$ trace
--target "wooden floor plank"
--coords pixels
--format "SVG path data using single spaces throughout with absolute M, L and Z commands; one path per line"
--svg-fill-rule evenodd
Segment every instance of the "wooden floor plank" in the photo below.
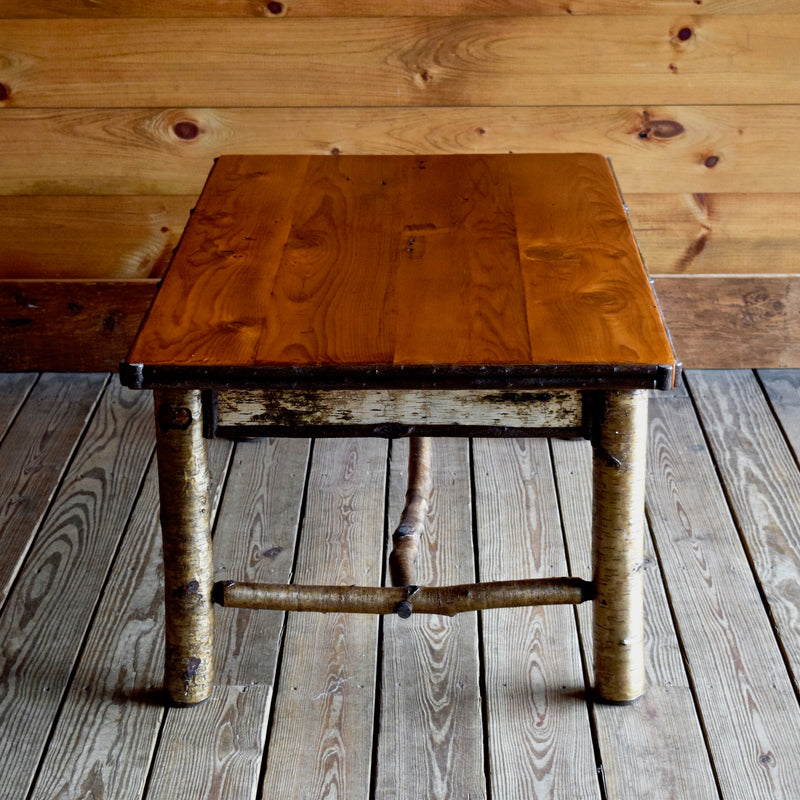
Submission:
M 132 395 L 104 376 L 42 376 L 21 382 L 22 396 L 2 398 L 12 422 L 0 447 L 0 486 L 26 486 L 26 503 L 45 503 L 26 536 L 32 545 L 0 616 L 0 796 L 33 800 L 204 797 L 453 797 L 587 797 L 620 800 L 782 800 L 795 797 L 800 765 L 800 712 L 787 663 L 799 637 L 792 627 L 777 635 L 780 614 L 765 612 L 764 599 L 783 591 L 788 620 L 796 571 L 791 570 L 800 468 L 790 452 L 800 436 L 800 372 L 768 370 L 758 373 L 689 373 L 686 389 L 652 398 L 647 517 L 653 537 L 647 542 L 645 562 L 647 695 L 627 708 L 584 703 L 570 653 L 559 621 L 535 608 L 482 613 L 484 728 L 476 684 L 476 634 L 469 614 L 447 620 L 386 620 L 382 706 L 376 704 L 380 627 L 367 616 L 288 615 L 284 648 L 272 677 L 283 614 L 226 610 L 218 615 L 218 682 L 207 704 L 173 713 L 162 705 L 163 616 L 151 408 L 147 394 Z M 227 479 L 229 443 L 211 442 L 216 494 L 227 480 L 215 530 L 217 577 L 285 580 L 290 573 L 308 450 L 302 439 L 239 444 Z M 386 445 L 379 440 L 319 440 L 311 470 L 296 581 L 377 583 L 382 575 Z M 475 513 L 482 580 L 516 569 L 559 573 L 557 521 L 544 441 L 479 440 L 474 443 Z M 469 479 L 464 477 L 466 441 L 441 442 L 433 519 L 420 566 L 426 581 L 464 580 L 473 568 Z M 551 445 L 560 512 L 573 575 L 589 577 L 591 466 L 588 442 L 554 440 Z M 394 445 L 390 530 L 402 499 L 405 442 Z M 577 611 L 587 670 L 591 679 L 590 603 Z M 593 721 L 600 782 L 590 753 L 588 771 L 580 718 Z M 34 481 L 49 472 L 53 498 L 39 498 Z M 759 587 L 753 567 L 767 570 Z
M 30 800 L 56 800 L 88 795 L 96 800 L 141 796 L 149 772 L 153 752 L 165 712 L 162 679 L 164 654 L 163 567 L 158 511 L 158 487 L 155 461 L 152 462 L 118 553 L 45 756 Z M 212 519 L 217 505 L 231 447 L 227 441 L 211 442 L 210 459 L 212 478 Z M 119 753 L 130 754 L 121 761 Z
M 645 614 L 646 694 L 634 704 L 627 706 L 593 705 L 603 780 L 608 797 L 617 800 L 692 800 L 717 798 L 717 791 L 702 733 L 656 560 L 648 537 L 645 544 Z M 585 578 L 591 577 L 591 518 L 592 478 L 591 447 L 587 441 L 553 440 L 552 447 L 559 490 L 560 504 L 572 575 Z M 590 684 L 593 680 L 592 655 L 592 606 L 588 602 L 577 609 Z
M 5 435 L 10 425 L 38 378 L 37 374 L 29 373 L 2 373 L 0 377 L 0 442 Z
M 780 424 L 795 457 L 795 461 L 800 465 L 800 370 L 779 370 L 761 370 L 757 373 L 766 391 L 774 412 Z
M 267 729 L 267 714 L 273 687 L 267 683 L 253 686 L 229 685 L 215 686 L 211 697 L 199 706 L 184 708 L 170 708 L 155 761 L 153 777 L 145 797 L 154 800 L 169 800 L 182 797 L 233 798 L 240 800 L 255 798 Z
M 5 600 L 11 585 L 21 566 L 77 444 L 86 422 L 93 411 L 106 382 L 105 375 L 69 375 L 47 374 L 42 376 L 0 446 L 0 528 L 4 545 L 0 551 L 0 605 Z M 12 392 L 3 401 L 8 412 L 15 403 L 11 399 L 17 393 Z
M 217 608 L 215 616 L 215 685 L 211 700 L 185 713 L 185 709 L 169 709 L 155 762 L 148 797 L 242 798 L 257 796 L 284 613 Z M 304 488 L 310 441 L 302 439 L 262 439 L 237 445 L 214 539 L 215 578 L 285 583 L 290 579 Z M 190 764 L 191 769 L 175 770 L 175 763 Z
M 754 797 L 782 800 L 796 797 L 800 762 L 800 717 L 797 712 L 797 700 L 721 488 L 689 397 L 677 395 L 658 397 L 651 401 L 650 460 L 647 494 L 649 516 L 675 618 L 722 795 L 725 800 L 748 800 Z
M 115 382 L 110 384 L 12 591 L 0 622 L 2 649 L 0 669 L 0 727 L 14 734 L 0 737 L 0 784 L 10 797 L 25 797 L 48 737 L 120 537 L 136 499 L 153 449 L 152 404 L 148 393 L 127 391 Z
M 291 576 L 305 485 L 310 439 L 261 439 L 255 442 L 238 443 L 214 539 L 215 579 L 252 581 L 268 583 L 289 583 Z M 249 611 L 245 609 L 218 608 L 215 628 L 216 655 L 215 659 L 216 683 L 230 685 L 273 684 L 275 675 L 279 638 L 285 622 L 283 612 Z
M 792 671 L 796 688 L 800 689 L 800 609 L 797 602 L 800 597 L 800 476 L 796 463 L 755 376 L 751 371 L 691 371 L 687 378 L 729 502 L 768 605 L 773 622 Z
M 405 620 L 393 615 L 384 619 L 380 735 L 378 739 L 376 797 L 382 800 L 402 800 L 413 797 L 446 800 L 450 798 L 486 798 L 486 789 L 483 768 L 483 738 L 479 676 L 477 614 L 469 613 L 447 618 L 439 615 L 413 615 Z M 415 575 L 420 585 L 441 585 L 472 582 L 474 577 L 468 441 L 464 439 L 434 439 L 432 449 L 433 491 Z M 408 441 L 393 443 L 389 512 L 390 531 L 399 523 L 406 489 Z
M 575 619 L 571 607 L 549 607 L 483 611 L 490 778 L 493 794 L 506 799 L 561 798 L 568 800 L 600 797 Z M 480 439 L 475 441 L 475 497 L 481 580 L 509 580 L 521 578 L 566 576 L 567 567 L 548 445 L 544 439 Z
M 262 794 L 271 798 L 368 797 L 371 776 L 378 619 L 364 615 L 297 613 L 289 615 Z M 378 585 L 381 573 L 381 535 L 383 531 L 386 442 L 369 439 L 330 439 L 316 441 L 310 475 L 305 516 L 294 582 L 298 583 Z

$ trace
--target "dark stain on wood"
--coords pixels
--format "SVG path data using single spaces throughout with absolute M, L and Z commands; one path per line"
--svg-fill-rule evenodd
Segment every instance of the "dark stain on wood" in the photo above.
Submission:
M 780 318 L 785 314 L 785 305 L 782 299 L 763 287 L 747 293 L 743 294 L 744 307 L 742 313 L 742 322 L 745 327 L 755 326 L 761 319 Z
M 675 265 L 675 273 L 683 273 L 687 272 L 695 260 L 704 250 L 710 235 L 710 228 L 704 225 L 704 229 L 697 238 L 690 243 Z
M 202 659 L 195 657 L 188 658 L 186 671 L 184 674 L 184 679 L 188 685 L 198 674 L 202 664 Z
M 177 138 L 186 141 L 190 141 L 195 139 L 200 135 L 201 131 L 197 123 L 189 120 L 184 120 L 174 124 L 173 131 Z
M 160 405 L 158 412 L 158 421 L 161 431 L 165 433 L 171 430 L 185 431 L 189 428 L 193 420 L 191 410 L 187 408 L 177 407 L 170 403 L 164 403 Z
M 527 405 L 535 403 L 540 404 L 546 404 L 550 402 L 554 399 L 554 394 L 547 392 L 528 393 L 508 391 L 510 392 L 500 392 L 496 394 L 489 394 L 475 397 L 475 402 L 492 405 L 499 404 L 520 404 Z
M 262 397 L 262 402 L 265 410 L 260 414 L 253 416 L 253 422 L 265 422 L 272 425 L 287 426 L 292 427 L 309 424 L 310 420 L 316 413 L 329 411 L 323 397 L 318 391 L 311 390 L 304 392 L 291 392 L 291 408 L 282 399 L 280 395 L 273 395 L 267 394 Z M 340 421 L 345 422 L 353 419 L 352 412 L 343 409 L 340 413 Z M 302 407 L 298 407 L 301 403 Z
M 182 586 L 177 588 L 174 592 L 174 596 L 178 598 L 184 598 L 188 596 L 198 594 L 199 584 L 197 580 L 192 580 L 184 587 Z
M 650 114 L 647 110 L 643 110 L 639 117 L 638 124 L 635 129 L 639 138 L 646 139 L 665 140 L 674 138 L 684 133 L 685 129 L 683 125 L 676 120 L 666 119 L 651 119 Z M 676 65 L 670 65 L 670 69 L 677 71 Z

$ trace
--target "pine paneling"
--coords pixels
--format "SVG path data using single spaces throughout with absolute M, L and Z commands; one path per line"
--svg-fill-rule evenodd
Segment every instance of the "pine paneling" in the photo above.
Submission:
M 565 105 L 621 104 L 631 97 L 646 97 L 651 104 L 688 104 L 749 103 L 757 96 L 760 103 L 779 103 L 800 93 L 800 14 L 749 16 L 649 16 L 426 18 L 391 17 L 288 19 L 279 24 L 263 19 L 123 19 L 7 20 L 0 30 L 0 52 L 5 57 L 1 75 L 9 103 L 17 107 L 93 107 L 112 108 L 184 105 L 309 107 L 398 106 Z M 776 80 L 775 64 L 781 64 L 780 80 Z
M 0 109 L 0 195 L 199 194 L 215 156 L 225 153 L 333 153 L 576 152 L 600 152 L 612 159 L 623 193 L 749 193 L 796 192 L 800 181 L 800 149 L 795 132 L 800 126 L 800 104 L 747 106 L 623 106 L 387 108 L 276 108 Z
M 545 16 L 672 13 L 696 13 L 700 9 L 705 14 L 733 13 L 738 14 L 791 13 L 797 10 L 796 0 L 704 0 L 701 4 L 695 0 L 573 0 L 569 2 L 555 2 L 551 0 L 438 0 L 434 4 L 428 0 L 349 0 L 289 0 L 285 2 L 271 2 L 256 0 L 178 0 L 166 4 L 158 0 L 106 0 L 89 4 L 83 0 L 67 0 L 57 3 L 52 0 L 7 0 L 4 4 L 4 17 L 11 18 L 89 17 L 263 17 L 303 17 L 428 16 L 435 17 L 492 15 L 501 16 Z
M 800 227 L 800 148 L 795 133 L 800 122 L 800 10 L 794 0 L 613 0 L 355 0 L 346 4 L 327 0 L 197 2 L 7 0 L 0 16 L 0 280 L 29 278 L 128 281 L 161 276 L 215 156 L 226 153 L 600 152 L 612 158 L 649 271 L 671 277 L 664 304 L 682 359 L 692 366 L 778 366 L 800 366 L 800 321 L 796 315 L 771 311 L 752 297 L 786 298 L 797 274 Z M 57 368 L 106 369 L 124 354 L 146 299 L 139 284 L 131 284 L 128 333 L 108 336 L 63 316 L 82 303 L 63 292 L 79 285 L 60 285 L 61 311 L 42 311 L 35 335 L 0 319 L 5 369 L 53 366 L 45 361 L 69 331 L 68 351 L 82 356 Z M 708 338 L 721 336 L 736 346 L 709 353 Z M 20 296 L 14 285 L 1 288 L 7 298 Z M 112 318 L 99 306 L 93 319 Z

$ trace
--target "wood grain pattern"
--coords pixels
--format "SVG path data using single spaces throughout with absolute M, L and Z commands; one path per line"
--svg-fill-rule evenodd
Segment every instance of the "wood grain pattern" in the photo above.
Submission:
M 41 377 L 31 393 L 30 398 L 3 439 L 0 448 L 0 524 L 3 546 L 0 550 L 0 602 L 4 601 L 26 557 L 73 454 L 77 436 L 94 410 L 107 380 L 106 375 L 72 376 L 49 374 Z M 11 384 L 13 376 L 3 376 L 5 385 Z M 10 392 L 4 402 L 13 398 Z
M 800 727 L 790 710 L 796 707 L 795 693 L 772 632 L 764 629 L 766 613 L 741 544 L 689 399 L 679 396 L 651 399 L 651 467 L 647 493 L 650 522 L 685 656 L 722 796 L 734 800 L 762 796 L 787 799 L 796 794 L 796 776 L 800 767 Z
M 50 0 L 5 0 L 0 18 L 108 17 L 143 18 L 161 17 L 272 17 L 439 16 L 481 16 L 486 15 L 521 16 L 615 14 L 695 14 L 698 10 L 697 0 L 573 0 L 568 5 L 554 3 L 549 0 L 439 0 L 435 5 L 425 0 L 350 0 L 344 7 L 338 0 L 290 0 L 278 3 L 269 3 L 262 0 L 228 0 L 224 5 L 212 0 L 175 0 L 167 6 L 157 0 L 105 0 L 101 3 L 87 4 L 78 0 L 55 3 Z M 759 14 L 791 13 L 796 11 L 794 0 L 703 0 L 702 14 Z
M 113 383 L 107 390 L 48 515 L 46 527 L 40 532 L 8 599 L 0 625 L 3 647 L 0 665 L 0 717 L 3 729 L 15 731 L 0 742 L 0 774 L 4 788 L 12 796 L 26 796 L 49 735 L 50 725 L 63 696 L 122 531 L 133 506 L 152 450 L 152 411 L 149 393 L 132 393 Z M 23 759 L 15 755 L 22 751 L 29 755 Z
M 293 194 L 298 190 L 309 159 L 298 157 L 257 163 L 238 159 L 225 161 L 229 168 L 225 175 L 217 168 L 211 173 L 216 179 L 212 189 L 201 198 L 170 269 L 171 281 L 184 301 L 177 306 L 162 302 L 153 305 L 148 315 L 151 342 L 167 360 L 188 349 L 201 352 L 210 345 L 222 347 L 232 360 L 255 360 L 270 295 L 290 229 Z M 246 286 L 246 292 L 238 296 L 227 295 L 223 289 L 234 285 Z M 184 328 L 184 342 L 169 339 L 176 326 Z
M 157 278 L 163 273 L 179 240 L 193 201 L 188 198 L 103 196 L 29 196 L 25 197 L 0 197 L 0 239 L 3 243 L 0 258 L 0 279 L 21 279 L 33 277 L 50 279 Z
M 262 19 L 90 19 L 6 20 L 0 33 L 0 50 L 6 58 L 0 76 L 11 104 L 20 107 L 103 107 L 256 105 L 261 106 L 389 106 L 613 104 L 644 95 L 657 104 L 749 102 L 780 103 L 800 93 L 800 65 L 795 57 L 800 41 L 800 14 L 758 15 L 756 25 L 750 15 L 689 16 L 586 16 L 406 18 L 391 17 L 337 18 L 284 20 L 279 26 Z M 774 80 L 774 64 L 783 64 L 781 81 Z M 83 43 L 79 50 L 71 45 L 77 38 Z
M 4 346 L 0 352 L 0 370 L 90 371 L 94 372 L 114 370 L 127 352 L 157 289 L 157 281 L 70 281 L 25 280 L 21 281 L 0 281 L 0 332 Z
M 32 109 L 9 107 L 3 109 L 0 142 L 5 158 L 0 161 L 0 194 L 93 195 L 199 194 L 214 158 L 222 153 L 383 154 L 478 152 L 580 152 L 588 149 L 611 156 L 624 193 L 796 192 L 800 174 L 797 139 L 792 133 L 800 123 L 800 106 L 787 94 L 777 104 L 731 105 L 733 99 L 726 96 L 724 105 L 692 105 L 687 98 L 675 106 L 657 105 L 646 91 L 647 104 L 632 106 L 630 93 L 617 104 L 577 105 L 560 98 L 559 105 L 528 107 L 515 104 L 443 107 L 340 107 L 333 115 L 329 108 L 208 107 L 180 107 L 172 99 L 168 108 L 116 109 Z M 192 139 L 179 139 L 178 130 L 196 134 Z
M 800 195 L 789 193 L 748 193 L 744 184 L 739 193 L 657 194 L 626 194 L 633 229 L 651 274 L 789 274 L 797 270 L 797 255 L 796 232 L 800 226 Z
M 402 201 L 404 170 L 376 160 L 330 159 L 310 158 L 305 173 L 299 175 L 293 195 L 280 188 L 280 212 L 287 221 L 279 246 L 283 247 L 262 301 L 264 325 L 253 360 L 265 363 L 342 363 L 371 364 L 391 362 L 395 331 L 392 318 L 385 308 L 395 282 L 398 245 L 387 222 L 394 219 L 395 206 Z M 260 159 L 241 159 L 247 169 L 259 169 Z M 228 163 L 220 159 L 216 168 L 225 171 Z M 273 161 L 266 159 L 263 168 Z
M 738 527 L 746 545 L 749 559 L 757 574 L 782 647 L 794 676 L 795 684 L 800 686 L 800 612 L 796 601 L 800 593 L 800 480 L 797 475 L 796 464 L 756 379 L 752 372 L 693 371 L 688 382 Z
M 592 705 L 592 714 L 596 728 L 603 780 L 607 795 L 622 800 L 661 800 L 666 797 L 684 800 L 717 796 L 716 782 L 709 762 L 691 755 L 706 748 L 692 693 L 650 536 L 646 533 L 644 566 L 646 694 L 631 706 Z M 592 457 L 589 442 L 555 440 L 551 442 L 563 526 L 572 575 L 591 575 L 591 537 Z M 591 638 L 593 607 L 591 603 L 578 606 L 577 612 L 588 681 L 594 682 L 593 651 Z M 643 763 L 651 764 L 647 770 L 640 769 Z
M 493 794 L 505 798 L 600 798 L 600 786 L 595 776 L 593 748 L 588 718 L 571 698 L 582 696 L 585 690 L 573 610 L 563 607 L 486 612 L 482 616 L 488 734 L 489 771 Z M 476 440 L 474 444 L 475 506 L 481 581 L 567 575 L 567 570 L 548 447 L 544 440 Z
M 37 380 L 37 376 L 33 374 L 19 373 L 7 373 L 0 376 L 0 442 L 4 438 L 7 431 L 25 400 L 29 392 Z
M 85 792 L 97 800 L 139 796 L 143 792 L 151 767 L 150 759 L 165 717 L 163 686 L 164 640 L 164 597 L 156 465 L 152 461 L 109 577 L 109 590 L 104 593 L 64 701 L 31 795 L 32 800 L 67 800 Z M 209 459 L 212 477 L 211 514 L 214 518 L 231 452 L 231 443 L 219 440 L 209 444 Z M 120 761 L 119 752 L 135 752 L 136 758 Z
M 794 454 L 796 461 L 800 462 L 800 374 L 789 370 L 762 370 L 757 373 L 767 393 L 772 408 L 782 428 L 784 434 Z
M 172 797 L 189 796 L 201 798 L 255 797 L 259 780 L 272 686 L 263 684 L 252 686 L 217 686 L 210 698 L 197 709 L 183 709 L 169 715 L 164 726 L 165 744 L 161 746 L 155 759 L 153 776 L 148 786 L 148 795 L 154 797 Z M 190 715 L 198 709 L 202 718 L 196 727 Z
M 297 378 L 297 370 L 370 367 L 385 375 L 418 366 L 423 380 L 437 381 L 437 368 L 464 367 L 464 379 L 488 385 L 487 367 L 497 370 L 497 385 L 508 385 L 510 367 L 541 369 L 555 385 L 570 386 L 569 364 L 608 380 L 621 380 L 622 366 L 641 372 L 643 385 L 651 386 L 674 359 L 607 160 L 595 155 L 463 156 L 407 157 L 223 157 L 218 160 L 162 288 L 127 360 L 147 384 L 174 369 L 200 371 L 231 368 L 242 373 L 265 368 Z M 279 195 L 277 180 L 294 176 L 304 184 L 286 184 Z M 491 239 L 495 249 L 488 258 L 485 247 Z
M 395 291 L 395 361 L 399 363 L 521 363 L 528 359 L 533 348 L 527 330 L 525 298 L 517 248 L 517 227 L 527 223 L 516 215 L 507 171 L 509 166 L 494 158 L 459 161 L 445 158 L 428 158 L 403 170 L 404 207 L 395 227 L 399 248 L 398 278 Z M 519 165 L 530 179 L 530 171 Z
M 654 279 L 655 289 L 679 357 L 687 368 L 705 368 L 726 369 L 753 366 L 787 367 L 800 366 L 800 275 L 764 276 L 724 276 L 708 275 L 685 277 L 661 275 Z
M 621 709 L 587 705 L 585 698 L 562 694 L 552 713 L 574 707 L 593 721 L 599 733 L 598 761 L 582 779 L 591 785 L 600 777 L 607 798 L 661 800 L 668 797 L 690 800 L 711 798 L 775 800 L 781 793 L 741 775 L 752 772 L 771 774 L 787 769 L 790 798 L 796 794 L 796 747 L 786 761 L 784 748 L 761 754 L 763 736 L 785 743 L 800 719 L 795 693 L 782 694 L 791 681 L 774 640 L 775 633 L 768 615 L 763 612 L 757 584 L 752 572 L 729 560 L 727 548 L 739 539 L 727 516 L 719 525 L 715 514 L 707 515 L 707 525 L 697 516 L 707 508 L 708 486 L 718 485 L 711 497 L 723 498 L 717 473 L 708 457 L 707 439 L 695 425 L 684 445 L 689 458 L 675 464 L 672 474 L 680 481 L 681 491 L 670 504 L 671 515 L 659 523 L 661 563 L 650 548 L 644 583 L 657 589 L 647 600 L 648 692 L 636 706 Z M 38 800 L 65 797 L 142 798 L 146 796 L 191 797 L 195 791 L 214 794 L 213 775 L 217 769 L 232 797 L 249 797 L 260 793 L 236 792 L 242 783 L 232 777 L 253 774 L 252 732 L 260 728 L 269 700 L 263 683 L 253 695 L 239 693 L 239 685 L 219 686 L 201 730 L 192 738 L 191 725 L 199 717 L 187 714 L 185 730 L 169 722 L 169 740 L 158 736 L 158 721 L 164 713 L 160 700 L 161 657 L 152 648 L 161 644 L 159 621 L 150 615 L 160 611 L 154 489 L 152 476 L 143 483 L 130 520 L 121 520 L 118 529 L 86 527 L 86 538 L 124 535 L 107 580 L 91 585 L 93 598 L 86 620 L 89 627 L 63 703 L 51 703 L 46 689 L 52 670 L 62 669 L 58 644 L 48 645 L 50 658 L 29 682 L 30 692 L 21 700 L 18 719 L 37 714 L 45 703 L 48 750 L 42 761 L 28 749 L 22 759 L 18 748 L 27 747 L 24 725 L 17 740 L 6 746 L 3 769 L 10 759 L 18 769 L 42 776 L 30 793 L 6 782 L 3 791 L 10 797 L 32 797 Z M 588 443 L 555 441 L 553 447 L 558 474 L 559 502 L 574 572 L 588 575 L 587 556 L 581 559 L 574 546 L 588 536 L 588 525 L 580 518 L 589 505 Z M 670 595 L 690 656 L 685 665 L 658 573 L 674 554 L 688 554 L 686 519 L 695 527 L 697 558 L 679 559 L 675 568 L 695 573 L 689 588 L 669 573 Z M 48 624 L 31 621 L 29 630 L 74 628 L 72 599 L 63 592 L 41 607 Z M 711 764 L 709 751 L 701 738 L 692 700 L 692 686 L 703 684 L 705 693 L 700 710 L 705 728 L 713 731 L 719 747 L 730 752 L 726 762 Z M 302 758 L 275 759 L 271 768 L 293 773 L 316 769 L 326 753 L 306 744 L 297 749 Z M 719 618 L 733 623 L 730 647 L 718 641 L 718 616 L 705 617 L 709 593 L 724 588 Z M 679 403 L 674 422 L 663 426 L 669 442 L 687 429 L 687 420 L 695 420 L 695 407 Z M 762 681 L 757 692 L 730 691 L 728 677 L 731 672 Z M 106 454 L 101 447 L 80 464 L 83 475 L 105 472 Z M 247 475 L 248 462 L 241 462 L 226 484 L 229 493 L 237 483 L 254 484 L 261 478 Z M 171 780 L 169 792 L 146 791 L 142 784 L 158 757 L 159 787 Z M 250 520 L 231 509 L 246 529 L 228 531 L 228 523 L 218 526 L 218 533 L 248 542 Z M 751 648 L 736 645 L 755 639 L 774 643 L 768 651 L 753 659 Z M 529 492 L 524 484 L 512 486 L 503 478 L 503 486 L 512 490 L 511 515 L 523 516 L 513 499 Z M 488 793 L 494 798 L 503 795 L 497 787 L 514 779 L 489 773 Z M 775 409 L 791 403 L 791 383 L 783 372 L 780 402 L 773 401 Z M 754 603 L 745 620 L 730 619 L 727 599 L 732 607 Z M 764 735 L 749 724 L 737 725 L 738 718 L 751 719 L 755 709 L 762 715 Z M 782 711 L 773 717 L 761 703 L 764 694 L 773 694 Z M 514 672 L 521 700 L 529 700 L 527 676 Z M 708 664 L 696 650 L 696 643 L 706 638 L 711 631 Z M 276 450 L 266 471 L 281 475 L 282 454 Z M 377 556 L 382 548 L 380 531 L 376 531 L 368 550 Z M 723 790 L 716 790 L 712 769 L 727 777 Z M 572 799 L 577 793 L 565 782 L 554 789 Z M 538 473 L 529 478 L 535 490 L 547 475 L 535 467 Z M 18 645 L 13 637 L 3 637 L 2 652 Z M 252 562 L 258 566 L 269 560 L 278 570 L 281 555 Z M 511 634 L 526 639 L 533 633 L 521 626 Z M 654 483 L 661 466 L 651 462 L 650 483 Z M 447 544 L 455 543 L 461 532 L 447 530 Z M 278 673 L 277 692 L 295 685 L 282 680 Z M 5 735 L 13 723 L 3 717 L 0 726 Z M 237 734 L 242 747 L 241 762 L 231 748 L 237 747 Z M 672 417 L 671 405 L 661 403 L 665 418 Z M 213 719 L 221 721 L 214 736 L 209 731 Z M 313 646 L 301 643 L 297 646 L 308 656 Z M 81 590 L 82 573 L 69 587 Z M 344 500 L 341 513 L 346 516 L 353 507 Z M 354 654 L 364 652 L 357 641 L 351 642 Z M 447 476 L 438 491 L 450 493 Z M 661 515 L 658 508 L 651 504 L 651 520 Z M 252 507 L 256 518 L 263 507 L 259 501 Z M 383 475 L 385 464 L 382 457 L 375 468 Z M 377 759 L 374 740 L 368 758 Z M 695 485 L 702 487 L 699 499 L 692 492 Z M 560 738 L 556 746 L 567 749 L 569 744 Z M 76 446 L 84 437 L 85 430 L 76 434 Z M 240 455 L 255 445 L 238 446 Z M 504 460 L 509 476 L 517 472 Z M 352 769 L 345 757 L 341 771 Z M 455 492 L 458 504 L 468 499 Z M 492 542 L 492 553 L 504 543 Z M 564 450 L 575 456 L 563 461 Z M 255 473 L 259 455 L 252 455 Z M 341 480 L 334 475 L 330 490 Z M 311 696 L 327 689 L 324 683 Z M 724 552 L 715 556 L 720 541 Z M 564 684 L 551 683 L 556 692 Z M 525 544 L 535 547 L 538 537 Z M 605 723 L 597 714 L 608 713 Z M 751 588 L 741 593 L 742 582 Z M 39 531 L 52 529 L 48 522 Z M 703 557 L 711 564 L 705 571 Z
M 483 766 L 483 739 L 477 643 L 477 615 L 471 612 L 452 618 L 411 616 L 407 621 L 393 615 L 383 620 L 383 666 L 381 678 L 381 729 L 377 744 L 376 795 L 386 800 L 419 797 L 443 800 L 456 797 L 485 798 L 487 791 Z M 420 585 L 440 585 L 472 582 L 475 574 L 469 502 L 469 453 L 466 439 L 439 439 L 432 443 L 432 474 L 433 490 L 415 574 Z M 400 518 L 406 486 L 407 441 L 393 443 L 389 503 L 390 525 Z
M 281 681 L 275 700 L 262 795 L 266 797 L 364 797 L 369 795 L 378 629 L 377 618 L 360 615 L 289 614 L 281 668 Z M 303 583 L 379 585 L 380 581 L 381 534 L 383 529 L 386 444 L 376 440 L 331 439 L 318 441 L 315 445 L 303 528 L 294 580 Z
M 33 196 L 0 197 L 0 273 L 3 277 L 82 278 L 101 277 L 117 279 L 161 276 L 197 198 L 191 195 L 131 196 Z M 743 186 L 739 193 L 625 193 L 633 229 L 651 274 L 744 273 L 789 274 L 797 267 L 795 232 L 800 225 L 800 193 L 746 193 Z M 615 155 L 615 171 L 626 173 L 626 185 L 637 177 L 628 175 L 628 164 L 639 155 L 631 152 Z M 99 178 L 99 171 L 75 173 L 75 181 Z M 204 165 L 197 164 L 198 174 Z
M 569 363 L 590 363 L 594 362 L 641 363 L 654 358 L 661 361 L 669 348 L 660 315 L 652 313 L 655 305 L 644 268 L 629 227 L 627 218 L 608 163 L 553 155 L 544 161 L 527 175 L 515 166 L 511 180 L 518 230 L 517 235 L 532 355 L 551 346 Z
M 215 540 L 215 579 L 220 580 L 244 580 L 277 583 L 290 583 L 308 462 L 310 440 L 280 439 L 262 439 L 257 441 L 238 444 L 231 465 L 231 476 L 220 513 Z M 246 686 L 274 683 L 282 627 L 285 623 L 285 614 L 219 609 L 215 635 L 217 684 Z

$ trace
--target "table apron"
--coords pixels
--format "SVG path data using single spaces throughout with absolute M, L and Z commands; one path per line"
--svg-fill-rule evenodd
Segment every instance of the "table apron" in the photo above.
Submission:
M 583 392 L 578 390 L 459 390 L 436 389 L 352 390 L 258 389 L 250 390 L 231 389 L 205 393 L 206 435 L 211 436 L 335 436 L 366 435 L 393 438 L 404 436 L 529 436 L 544 435 L 587 436 L 590 417 Z

